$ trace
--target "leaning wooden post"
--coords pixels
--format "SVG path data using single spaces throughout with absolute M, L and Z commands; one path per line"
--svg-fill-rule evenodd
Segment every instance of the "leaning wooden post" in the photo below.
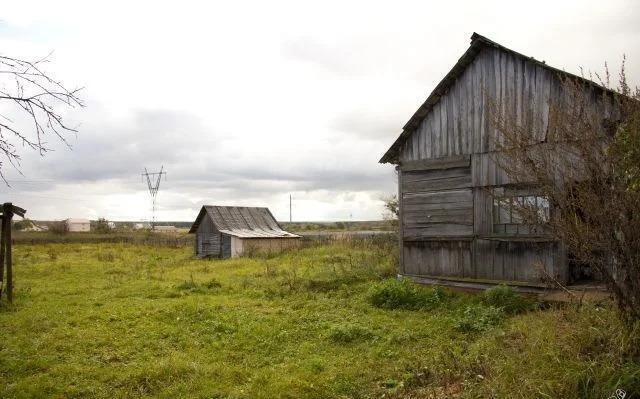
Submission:
M 6 239 L 5 230 L 5 225 L 4 204 L 1 208 L 2 212 L 0 227 L 0 301 L 2 298 L 2 294 L 4 287 L 4 265 L 5 243 L 5 237 Z
M 3 220 L 5 231 L 5 241 L 4 245 L 5 249 L 5 257 L 7 273 L 7 298 L 10 303 L 13 301 L 13 287 L 12 264 L 12 253 L 11 224 L 12 219 L 13 215 L 13 207 L 11 203 L 4 203 L 3 206 Z

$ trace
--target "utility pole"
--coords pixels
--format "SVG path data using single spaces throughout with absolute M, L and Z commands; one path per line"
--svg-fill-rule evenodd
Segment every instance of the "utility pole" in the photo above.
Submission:
M 143 174 L 142 172 L 143 181 L 145 177 L 148 185 L 149 192 L 152 198 L 152 215 L 151 226 L 153 230 L 155 228 L 156 216 L 155 214 L 156 210 L 156 197 L 159 190 L 160 184 L 161 179 L 164 174 L 166 180 L 166 173 L 163 169 L 162 165 L 159 172 L 155 172 L 149 173 L 146 168 Z
M 289 197 L 290 207 L 289 205 L 290 217 L 290 224 L 292 221 L 292 197 L 290 193 Z

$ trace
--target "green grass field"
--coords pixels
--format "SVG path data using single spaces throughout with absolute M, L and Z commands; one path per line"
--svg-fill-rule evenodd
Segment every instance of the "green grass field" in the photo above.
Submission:
M 383 398 L 501 397 L 507 398 L 572 397 L 607 398 L 619 387 L 628 391 L 627 399 L 640 393 L 640 362 L 632 357 L 638 342 L 637 337 L 624 332 L 608 304 L 546 306 L 542 309 L 526 301 L 515 301 L 525 307 L 512 306 L 504 298 L 462 294 L 394 282 L 396 259 L 394 244 L 362 244 L 310 247 L 276 256 L 223 260 L 194 260 L 190 248 L 164 248 L 124 244 L 73 244 L 19 245 L 15 247 L 16 300 L 13 306 L 3 304 L 0 310 L 0 397 L 111 398 L 145 397 L 246 398 Z

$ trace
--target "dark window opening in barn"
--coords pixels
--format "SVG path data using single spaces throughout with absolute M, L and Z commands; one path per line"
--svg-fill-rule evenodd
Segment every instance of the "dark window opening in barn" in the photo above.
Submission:
M 514 196 L 495 197 L 493 203 L 493 221 L 494 233 L 499 234 L 526 235 L 539 233 L 539 229 L 535 228 L 535 224 L 542 224 L 548 222 L 550 217 L 550 205 L 547 197 L 536 195 L 518 195 Z M 537 223 L 530 223 L 533 221 Z
M 597 271 L 593 265 L 586 262 L 582 262 L 576 259 L 574 255 L 568 252 L 567 257 L 569 272 L 569 284 L 579 284 L 595 282 L 601 282 L 602 278 L 601 274 Z

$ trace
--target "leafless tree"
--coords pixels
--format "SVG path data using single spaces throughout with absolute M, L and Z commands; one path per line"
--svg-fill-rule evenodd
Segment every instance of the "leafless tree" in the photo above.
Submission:
M 640 91 L 629 87 L 623 65 L 617 88 L 611 89 L 608 71 L 599 88 L 581 79 L 563 79 L 561 93 L 551 98 L 547 127 L 542 126 L 537 115 L 509 115 L 502 104 L 490 100 L 490 114 L 496 133 L 495 144 L 497 151 L 494 159 L 506 173 L 511 184 L 529 187 L 551 204 L 551 214 L 542 212 L 532 202 L 514 201 L 512 205 L 527 223 L 544 227 L 545 231 L 564 243 L 568 251 L 577 263 L 595 268 L 611 291 L 625 320 L 632 323 L 640 320 Z
M 64 84 L 50 76 L 43 70 L 43 66 L 49 62 L 49 56 L 33 61 L 29 61 L 0 55 L 0 102 L 3 106 L 0 110 L 0 153 L 5 157 L 0 162 L 0 177 L 6 182 L 3 172 L 4 162 L 8 162 L 14 167 L 19 170 L 21 152 L 18 145 L 30 150 L 36 151 L 43 157 L 50 149 L 46 140 L 50 136 L 70 147 L 67 138 L 67 134 L 74 134 L 78 131 L 74 127 L 67 125 L 60 110 L 61 107 L 82 107 L 83 103 L 78 94 L 81 88 L 73 89 L 66 88 Z M 24 120 L 32 127 L 26 127 Z

